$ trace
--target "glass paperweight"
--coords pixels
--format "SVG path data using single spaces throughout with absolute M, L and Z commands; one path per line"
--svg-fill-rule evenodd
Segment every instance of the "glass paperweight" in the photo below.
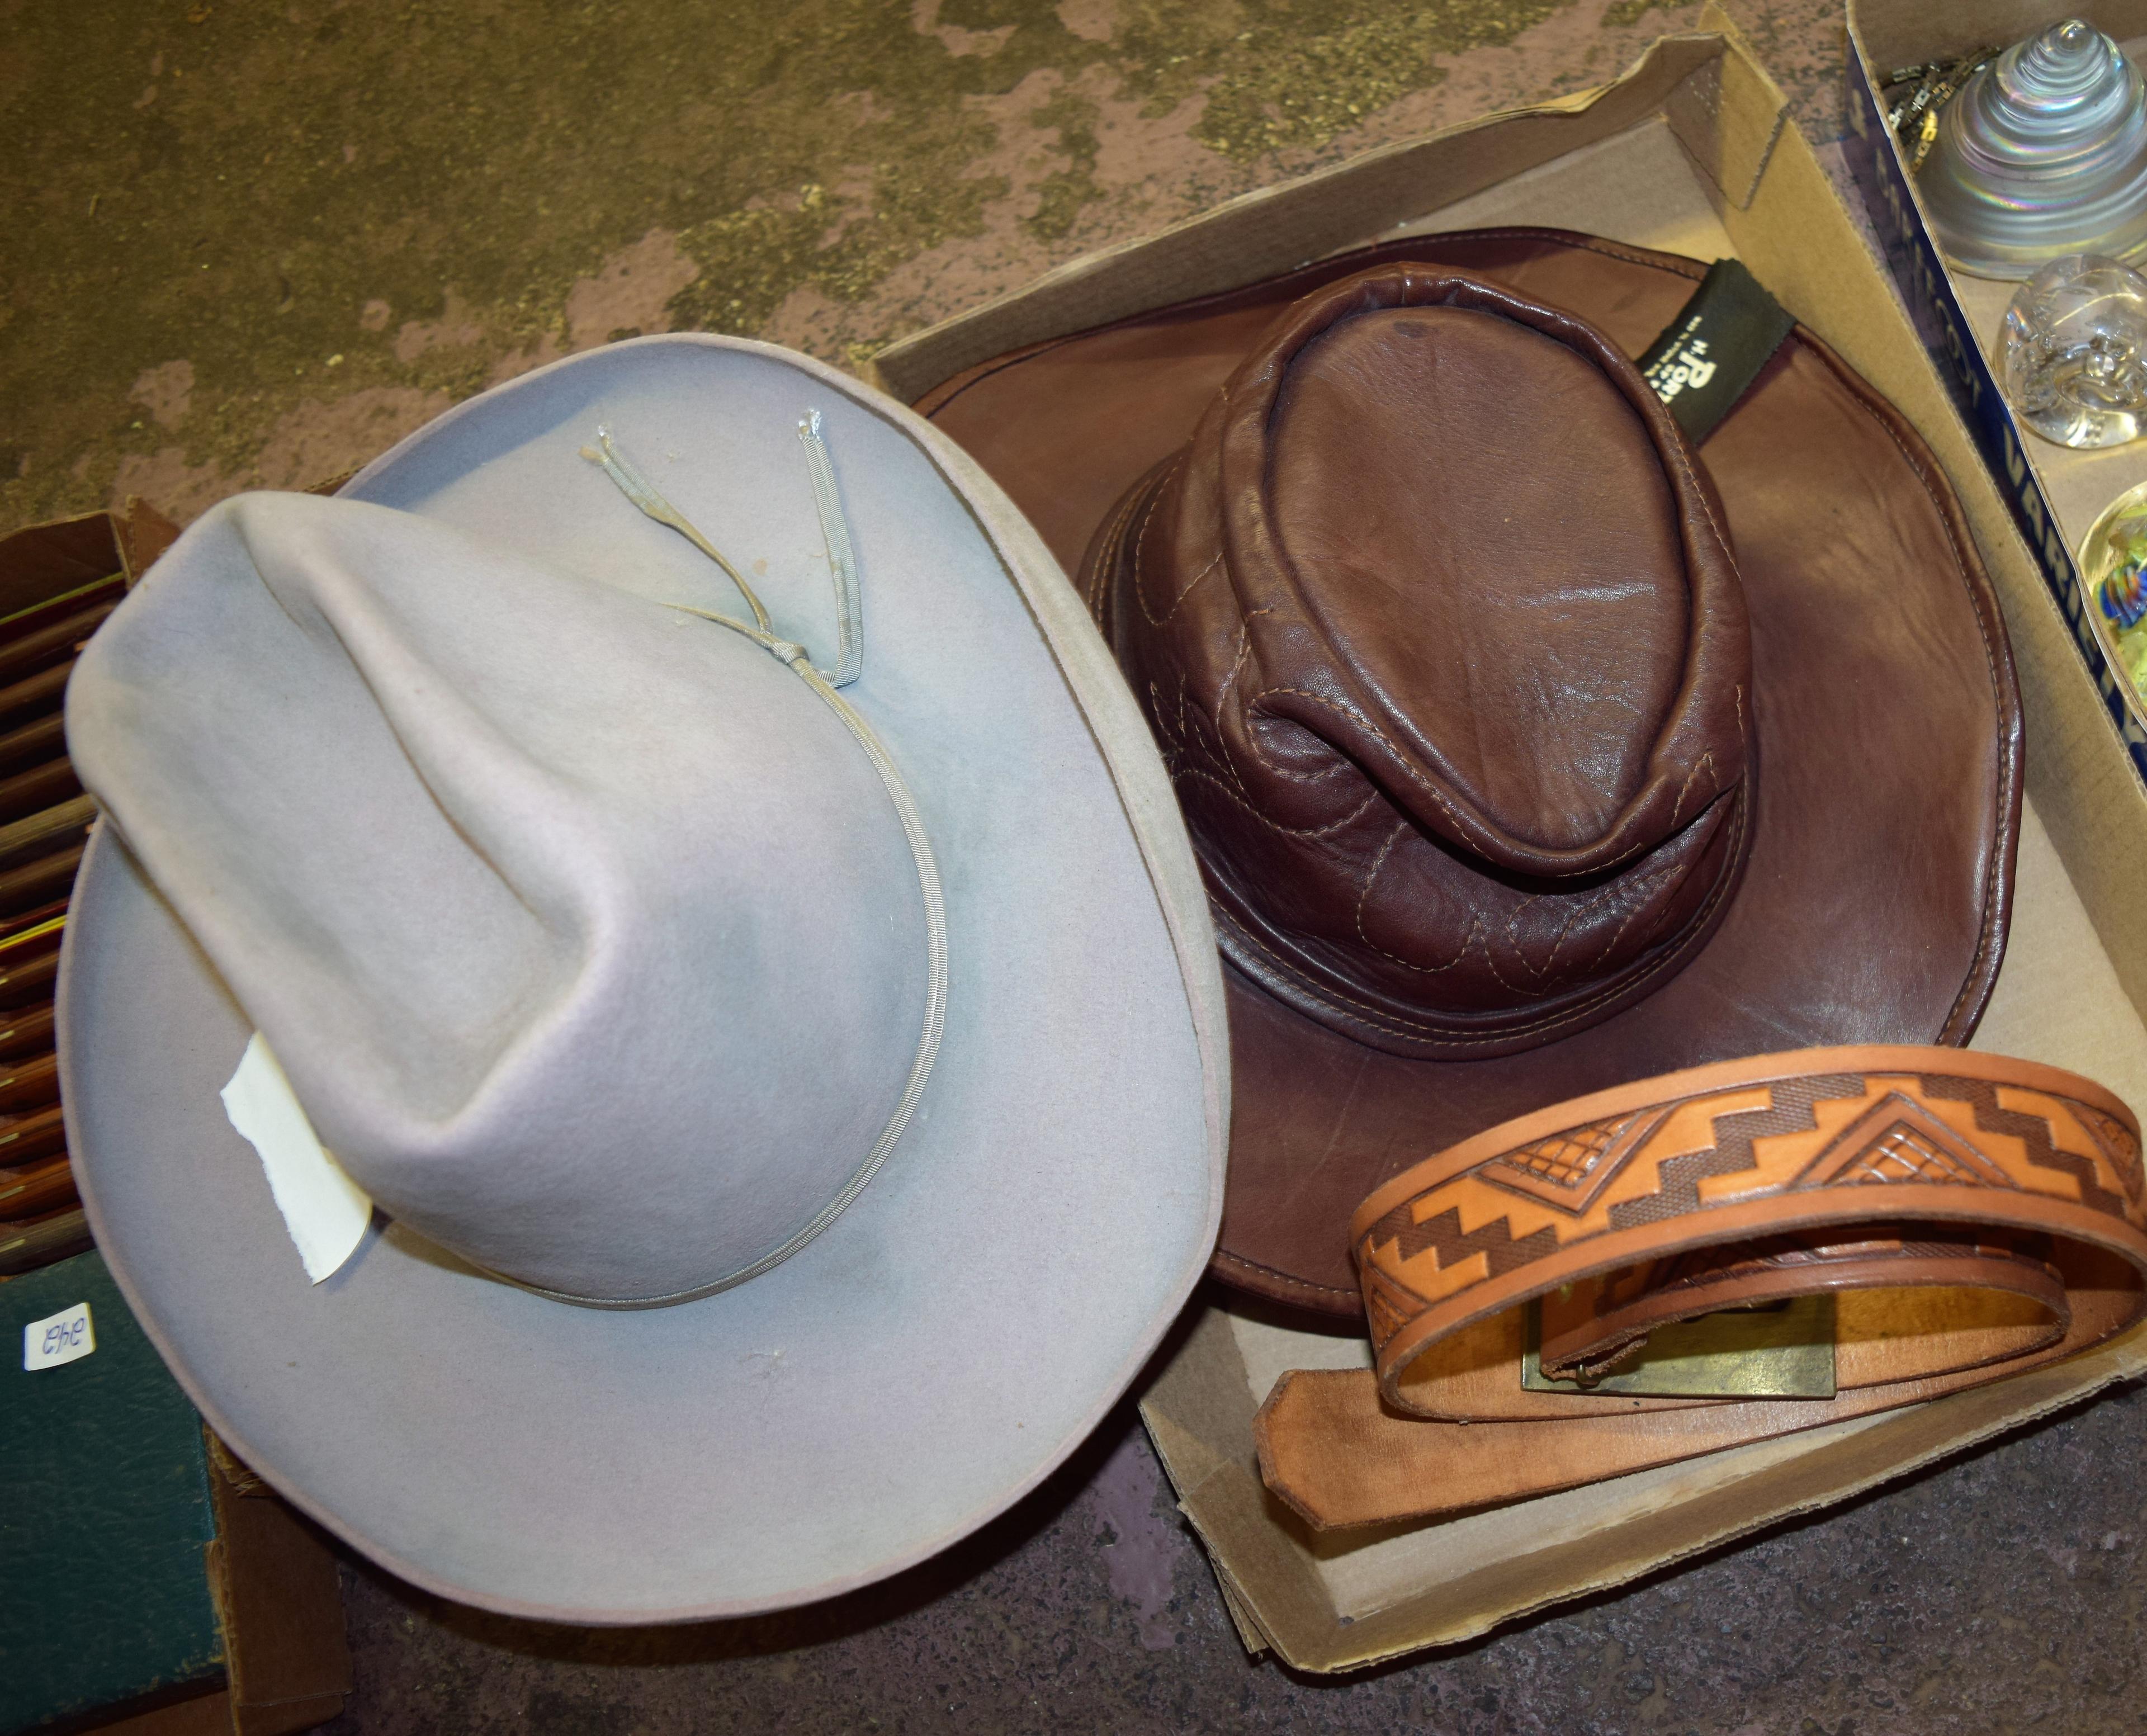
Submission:
M 2119 496 L 2099 516 L 2082 543 L 2078 564 L 2088 595 L 2088 614 L 2107 657 L 2125 676 L 2127 708 L 2134 719 L 2147 726 L 2147 484 L 2138 485 Z
M 2076 253 L 2052 260 L 2029 278 L 2011 300 L 1999 339 L 1999 364 L 2006 396 L 2028 428 L 2050 441 L 2074 448 L 2103 448 L 2129 442 L 2147 432 L 2147 278 L 2110 258 Z
M 2025 279 L 2042 261 L 2063 254 L 2090 253 L 2129 260 L 2147 258 L 2147 83 L 2116 43 L 2082 19 L 2070 18 L 2017 43 L 1969 78 L 1955 98 L 1934 113 L 1931 147 L 1918 183 L 1941 248 L 1956 267 L 1976 275 Z

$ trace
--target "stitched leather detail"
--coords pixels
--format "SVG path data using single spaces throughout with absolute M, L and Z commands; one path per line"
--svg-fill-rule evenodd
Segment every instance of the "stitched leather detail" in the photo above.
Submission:
M 1997 712 L 2004 727 L 1992 803 L 1992 833 L 2007 838 L 2017 823 L 2020 797 L 2019 708 L 2011 660 L 1981 567 L 1969 545 L 1949 488 L 1930 475 L 1922 443 L 1889 407 L 1825 344 L 1799 326 L 1784 347 L 1814 359 L 1839 383 L 1863 413 L 1908 459 L 1910 470 L 1943 524 L 1952 555 L 1952 575 L 1977 618 Z M 1438 264 L 1448 258 L 1477 260 L 1486 248 L 1527 244 L 1619 262 L 1661 277 L 1697 283 L 1706 270 L 1699 263 L 1572 231 L 1537 225 L 1515 225 L 1381 243 L 1284 275 L 1277 284 L 1309 291 L 1331 282 L 1337 273 L 1404 259 Z M 929 417 L 943 417 L 968 393 L 1021 365 L 1108 333 L 1140 327 L 1164 311 L 1179 319 L 1195 319 L 1265 292 L 1229 288 L 1086 331 L 1043 340 L 954 377 L 920 399 L 917 408 Z M 1979 939 L 1939 1036 L 1947 1043 L 1965 1040 L 1988 998 L 2001 949 L 2011 860 L 2010 847 L 1992 849 L 1987 861 Z M 1741 686 L 1736 694 L 1740 731 L 1749 738 L 1752 725 Z
M 1120 498 L 1082 573 L 1165 753 L 1237 963 L 1300 1011 L 1397 1053 L 1488 1055 L 1530 1047 L 1629 1004 L 1683 965 L 1719 920 L 1749 844 L 1744 607 L 1719 515 L 1674 424 L 1609 340 L 1570 317 L 1464 273 L 1401 264 L 1331 284 L 1286 312 L 1212 404 L 1191 440 Z M 1387 447 L 1329 480 L 1291 481 L 1308 459 L 1279 433 L 1285 404 L 1305 403 L 1323 348 L 1389 316 L 1437 349 L 1444 386 L 1510 364 L 1521 373 L 1495 392 L 1525 405 L 1538 369 L 1542 398 L 1592 431 L 1574 449 L 1605 453 L 1601 509 L 1630 522 L 1589 530 L 1638 560 L 1582 580 L 1592 543 L 1557 544 L 1540 609 L 1489 622 L 1472 678 L 1526 694 L 1553 731 L 1577 730 L 1603 769 L 1574 773 L 1554 746 L 1513 732 L 1492 703 L 1457 713 L 1436 672 L 1395 664 L 1382 648 L 1407 623 L 1404 591 L 1459 630 L 1486 606 L 1465 528 L 1384 553 L 1353 528 L 1331 576 L 1317 580 L 1290 550 L 1293 537 L 1324 546 L 1304 514 L 1382 463 Z M 1384 416 L 1418 414 L 1417 400 L 1382 409 L 1377 370 L 1351 367 L 1319 388 Z M 1556 788 L 1600 812 L 1599 836 L 1539 839 L 1539 813 L 1578 811 Z M 1406 513 L 1469 520 L 1483 489 L 1409 495 Z M 1345 516 L 1352 528 L 1393 522 L 1395 504 L 1374 493 Z M 1417 573 L 1411 563 L 1458 538 L 1451 563 Z M 1640 635 L 1606 663 L 1603 633 Z
M 1269 1294 L 1294 1293 L 1325 1301 L 1352 1293 L 1296 1277 L 1238 1255 L 1219 1247 L 1210 1259 L 1211 1268 L 1224 1275 L 1250 1279 L 1249 1288 Z
M 1590 1000 L 1488 1037 L 1464 1036 L 1424 1021 L 1413 1021 L 1314 981 L 1297 964 L 1238 922 L 1231 909 L 1218 904 L 1214 911 L 1221 951 L 1252 979 L 1298 1004 L 1315 1001 L 1338 1026 L 1352 1030 L 1378 1046 L 1454 1055 L 1509 1053 L 1516 1046 L 1515 1035 L 1541 1040 L 1590 1023 L 1638 997 L 1654 977 L 1684 963 L 1683 954 L 1666 954 L 1634 978 L 1603 990 Z M 1694 925 L 1695 948 L 1734 888 L 1734 882 L 1718 882 L 1710 892 L 1711 905 Z M 1739 834 L 1732 845 L 1741 848 L 1748 806 L 1739 802 L 1734 823 Z
M 1765 855 L 1767 880 L 1739 895 L 1765 909 L 1764 928 L 1740 918 L 1719 939 L 1735 968 L 1709 959 L 1702 991 L 1680 978 L 1632 1017 L 1549 1029 L 1545 1057 L 1454 1071 L 1349 1054 L 1273 1010 L 1328 991 L 1312 935 L 1225 928 L 1224 951 L 1252 983 L 1234 981 L 1234 1025 L 1249 1075 L 1234 1153 L 1231 1218 L 1218 1269 L 1244 1287 L 1308 1299 L 1342 1294 L 1345 1239 L 1325 1228 L 1345 1199 L 1384 1174 L 1413 1117 L 1434 1146 L 1556 1093 L 1565 1079 L 1608 1080 L 1768 1041 L 1769 1032 L 1824 1033 L 1844 982 L 1864 983 L 1859 1028 L 1901 1040 L 1963 1041 L 1987 998 L 2002 948 L 2019 794 L 2019 705 L 1994 600 L 1945 481 L 1912 428 L 1808 330 L 1798 329 L 1704 450 L 1701 486 L 1721 481 L 1714 522 L 1752 538 L 1755 603 L 1770 615 L 1760 688 L 1734 683 L 1729 698 L 1736 733 L 1781 758 L 1784 782 L 1761 778 L 1744 821 Z M 1699 263 L 1539 225 L 1392 241 L 1029 348 L 953 378 L 919 403 L 976 453 L 1034 516 L 1068 569 L 1099 581 L 1099 614 L 1124 658 L 1123 607 L 1109 595 L 1110 563 L 1080 558 L 1134 478 L 1110 448 L 1139 446 L 1143 467 L 1169 462 L 1142 431 L 1189 429 L 1229 368 L 1187 359 L 1249 356 L 1261 329 L 1296 299 L 1372 267 L 1401 263 L 1464 268 L 1604 322 L 1629 353 L 1643 344 L 1704 273 Z M 1889 778 L 1840 779 L 1859 743 L 1811 713 L 1817 695 L 1779 676 L 1892 655 L 1860 625 L 1839 630 L 1840 582 L 1805 585 L 1800 563 L 1841 558 L 1875 572 L 1869 524 L 1881 516 L 1901 525 L 1916 557 L 1898 576 L 1900 600 L 1948 645 L 1942 684 L 1910 665 L 1886 689 L 1947 722 L 1897 746 L 1884 763 L 1914 780 L 1912 798 L 1883 809 L 1870 793 Z M 1461 1040 L 1430 1048 L 1411 1027 L 1381 1042 L 1385 997 L 1344 988 L 1322 1022 L 1347 1039 L 1398 1055 L 1474 1060 L 1504 1051 Z M 1226 628 L 1208 687 L 1224 706 L 1266 685 L 1308 686 L 1269 652 L 1274 617 L 1261 618 L 1259 645 Z M 1929 880 L 1878 894 L 1893 916 L 1874 933 L 1871 881 L 1874 833 L 1934 864 Z M 1784 515 L 1782 491 L 1835 487 L 1838 451 L 1868 483 L 1868 495 L 1835 496 L 1849 520 Z M 1507 945 L 1542 913 L 1520 899 L 1494 918 L 1494 943 L 1509 979 L 1535 984 L 1540 941 L 1518 958 Z M 1031 441 L 1022 429 L 1084 417 L 1095 462 L 1068 478 L 1058 438 Z M 1931 969 L 1871 981 L 1870 947 L 1891 935 Z M 1391 829 L 1370 810 L 1332 835 L 1369 858 Z M 1215 773 L 1179 785 L 1245 817 Z M 1293 807 L 1284 822 L 1326 828 L 1349 808 Z M 1814 873 L 1814 828 L 1849 846 Z M 1412 958 L 1426 957 L 1368 918 L 1367 933 Z M 1142 383 L 1141 365 L 1160 357 L 1178 371 Z M 1835 598 L 1824 620 L 1801 599 L 1812 591 Z M 1768 952 L 1803 965 L 1769 976 Z M 1261 1273 L 1323 1282 L 1294 1290 Z M 1091 350 L 1119 366 L 1083 369 Z M 1814 922 L 1812 913 L 1839 909 L 1846 922 Z M 1345 918 L 1354 935 L 1355 881 Z
M 1140 578 L 1145 568 L 1142 556 L 1156 516 L 1156 506 L 1164 497 L 1172 478 L 1184 463 L 1183 455 L 1164 475 L 1154 493 L 1149 495 L 1141 518 L 1140 529 L 1135 538 L 1132 562 L 1134 593 L 1149 624 L 1159 627 L 1167 624 L 1194 588 L 1222 566 L 1223 554 L 1219 549 L 1189 578 L 1184 579 L 1160 615 L 1151 608 Z
M 1929 499 L 1954 553 L 1956 573 L 1969 597 L 1989 675 L 2003 718 L 2010 709 L 2014 736 L 2009 753 L 2001 753 L 1996 803 L 2004 835 L 2009 839 L 2017 830 L 2020 797 L 2018 710 L 2005 703 L 2015 686 L 2009 646 L 1993 616 L 1995 605 L 1985 586 L 1976 585 L 1958 508 L 1950 493 L 1934 481 L 1929 467 L 1910 446 L 1894 413 L 1832 351 L 1799 330 L 1794 334 L 1818 354 L 1849 390 L 1866 414 L 1888 435 Z M 1946 1042 L 1965 1042 L 1981 1013 L 1995 975 L 1997 955 L 2002 945 L 2007 902 L 2003 886 L 2013 858 L 2010 848 L 1992 851 L 1985 868 L 1983 927 L 1978 948 L 1943 1033 Z

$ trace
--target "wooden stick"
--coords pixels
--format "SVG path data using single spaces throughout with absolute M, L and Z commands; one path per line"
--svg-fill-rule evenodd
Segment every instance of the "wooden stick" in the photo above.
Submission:
M 79 843 L 98 811 L 94 799 L 84 794 L 51 808 L 0 826 L 0 865 L 10 865 L 33 853 L 43 854 L 63 846 Z
M 0 643 L 0 682 L 14 682 L 57 659 L 71 659 L 76 648 L 91 635 L 118 604 L 107 601 L 76 612 L 48 625 Z
M 0 1058 L 17 1058 L 52 1048 L 55 1026 L 54 1010 L 50 1003 L 18 1008 L 12 1015 L 0 1011 Z
M 77 1203 L 78 1198 L 68 1158 L 63 1154 L 11 1170 L 0 1170 L 0 1222 L 11 1223 Z
M 0 1233 L 0 1277 L 18 1275 L 93 1245 L 85 1214 L 79 1208 L 32 1223 L 12 1225 Z
M 48 1108 L 60 1101 L 56 1053 L 48 1052 L 18 1060 L 0 1068 L 0 1113 L 19 1114 Z
M 64 1150 L 67 1146 L 61 1109 L 54 1107 L 28 1115 L 0 1120 L 0 1163 L 13 1164 L 23 1163 Z
M 73 658 L 4 687 L 0 687 L 0 717 L 38 709 L 58 709 L 73 665 Z
M 63 756 L 14 776 L 0 780 L 0 824 L 27 817 L 81 793 L 82 787 L 69 760 Z
M 66 754 L 63 713 L 57 710 L 0 735 L 0 771 L 29 766 Z
M 84 846 L 78 844 L 0 873 L 0 920 L 10 919 L 44 895 L 56 891 L 64 894 L 71 887 L 84 852 Z

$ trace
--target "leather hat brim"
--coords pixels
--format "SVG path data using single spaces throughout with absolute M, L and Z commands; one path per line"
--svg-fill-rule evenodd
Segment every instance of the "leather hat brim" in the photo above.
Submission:
M 358 1548 L 428 1591 L 515 1615 L 594 1623 L 680 1620 L 778 1608 L 863 1584 L 930 1554 L 1000 1512 L 1064 1459 L 1134 1378 L 1204 1268 L 1219 1211 L 1228 1089 L 1220 978 L 1192 858 L 1146 730 L 1097 634 L 1026 526 L 966 458 L 906 412 L 834 371 L 756 343 L 686 335 L 622 343 L 559 363 L 450 412 L 362 472 L 345 493 L 443 521 L 591 581 L 723 607 L 685 541 L 634 513 L 578 448 L 608 423 L 682 508 L 747 565 L 777 621 L 813 645 L 833 643 L 834 601 L 795 427 L 808 408 L 823 410 L 864 593 L 864 674 L 847 693 L 904 770 L 936 851 L 945 893 L 950 979 L 940 1057 L 914 1118 L 873 1183 L 823 1234 L 775 1268 L 727 1293 L 671 1308 L 619 1313 L 568 1306 L 479 1273 L 401 1228 L 376 1229 L 342 1271 L 310 1285 L 253 1152 L 218 1102 L 251 1025 L 115 834 L 101 827 L 78 880 L 58 1001 L 65 1103 L 83 1194 L 99 1243 L 130 1305 L 210 1424 L 278 1492 Z
M 1218 1273 L 1240 1288 L 1334 1316 L 1362 1312 L 1345 1233 L 1359 1202 L 1402 1169 L 1484 1128 L 1562 1099 L 1668 1071 L 1758 1053 L 1840 1043 L 1964 1043 L 1981 1013 L 2002 956 L 2019 819 L 2022 738 L 2018 693 L 1999 608 L 1948 484 L 1915 431 L 1824 344 L 1799 327 L 1699 450 L 1724 500 L 1750 612 L 1758 751 L 1755 833 L 1743 881 L 1720 928 L 1691 963 L 1654 994 L 1604 1023 L 1519 1055 L 1466 1062 L 1404 1059 L 1369 1048 L 1285 1007 L 1233 970 L 1228 974 L 1236 1097 Z M 1585 318 L 1637 356 L 1677 314 L 1705 268 L 1697 262 L 1565 232 L 1507 228 L 1421 238 L 1335 257 L 1280 278 L 1028 348 L 942 383 L 916 406 L 974 455 L 1031 518 L 1070 573 L 1122 494 L 1184 441 L 1206 405 L 1282 308 L 1317 286 L 1374 265 L 1407 258 L 1468 269 Z

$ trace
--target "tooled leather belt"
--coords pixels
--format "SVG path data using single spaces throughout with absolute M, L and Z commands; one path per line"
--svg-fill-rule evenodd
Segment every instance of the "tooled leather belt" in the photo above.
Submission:
M 1254 1424 L 1263 1475 L 1277 1494 L 1319 1528 L 1425 1517 L 1522 1498 L 1934 1398 L 2076 1353 L 2119 1333 L 2147 1313 L 2147 1219 L 2139 1123 L 2120 1099 L 2088 1080 L 2052 1067 L 1950 1048 L 1864 1047 L 1811 1050 L 1720 1063 L 1584 1097 L 1494 1128 L 1404 1172 L 1363 1203 L 1350 1227 L 1375 1353 L 1374 1370 L 1293 1372 L 1276 1384 Z M 1650 1332 L 1701 1316 L 1823 1294 L 1834 1298 L 1832 1398 L 1661 1398 L 1588 1388 L 1639 1353 Z M 1534 1352 L 1541 1378 L 1524 1384 L 1522 1363 Z

